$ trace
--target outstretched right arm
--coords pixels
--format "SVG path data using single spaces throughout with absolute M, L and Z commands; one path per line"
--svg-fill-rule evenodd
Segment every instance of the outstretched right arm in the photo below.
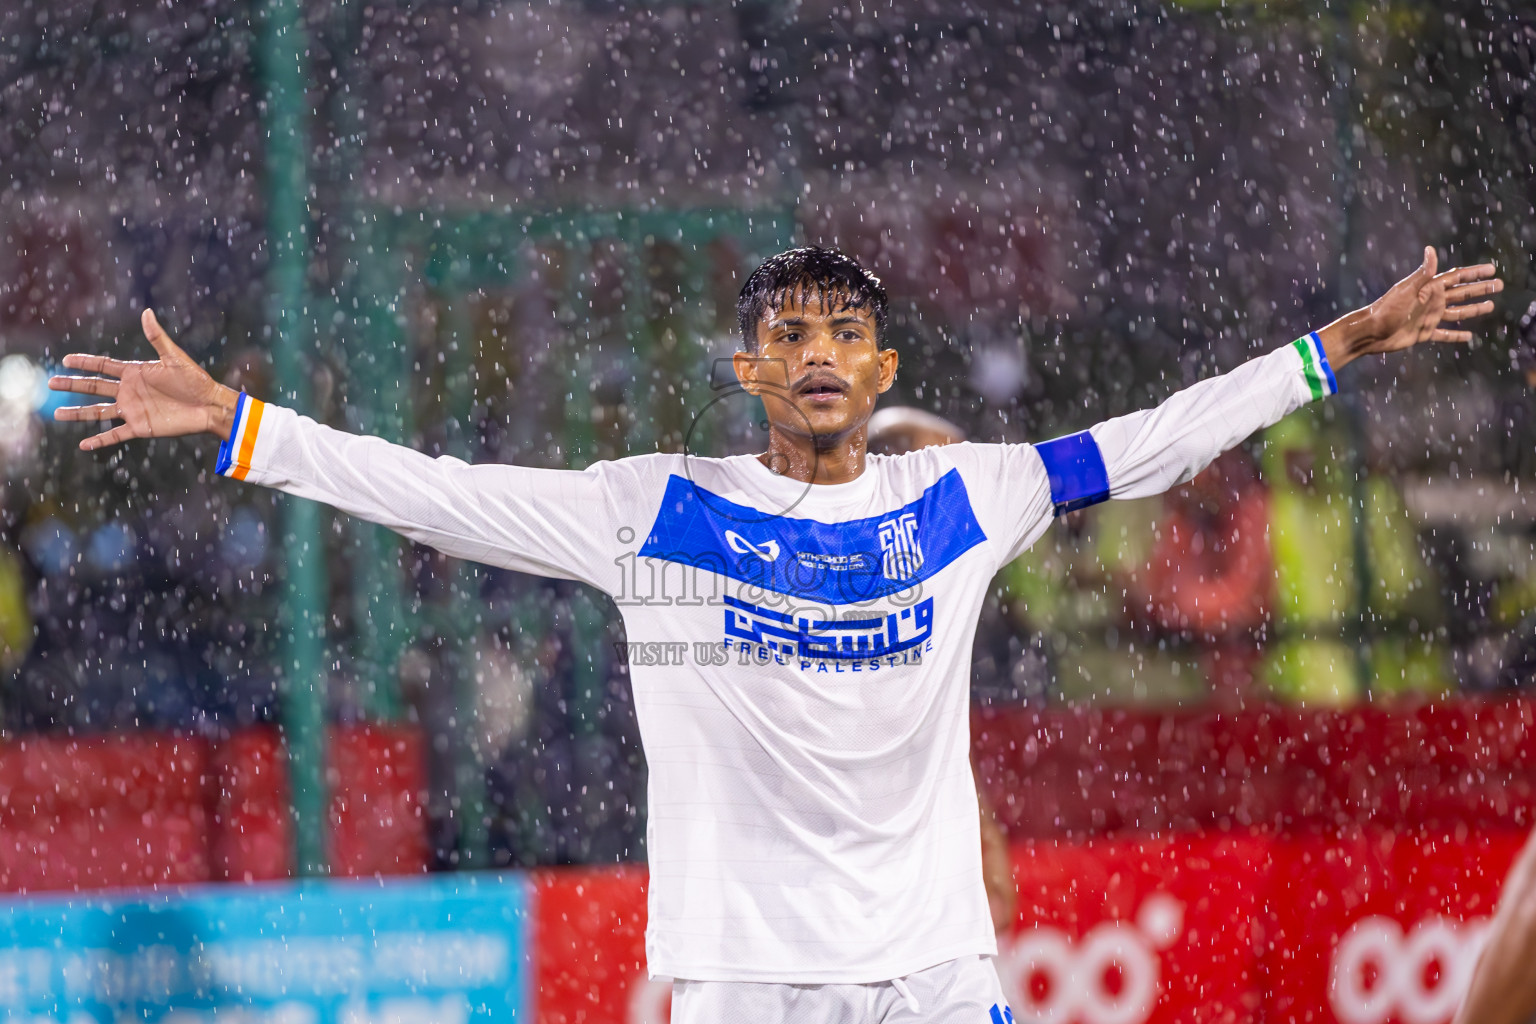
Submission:
M 94 355 L 66 355 L 64 366 L 102 375 L 53 377 L 52 389 L 106 397 L 104 404 L 61 407 L 55 417 L 75 421 L 122 419 L 124 423 L 80 442 L 87 452 L 134 438 L 163 437 L 210 432 L 221 438 L 217 472 L 317 500 L 458 557 L 540 575 L 581 580 L 605 590 L 611 588 L 616 530 L 616 464 L 602 462 L 584 471 L 537 469 L 504 465 L 472 466 L 451 457 L 436 458 L 378 439 L 333 430 L 285 408 L 264 403 L 219 384 L 174 344 L 148 310 L 144 312 L 143 329 L 161 359 L 149 362 L 127 362 Z

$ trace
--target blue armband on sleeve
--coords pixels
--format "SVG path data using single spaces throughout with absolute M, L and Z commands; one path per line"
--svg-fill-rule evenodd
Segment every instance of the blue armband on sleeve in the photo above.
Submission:
M 1055 516 L 1106 501 L 1110 494 L 1110 485 L 1106 467 L 1098 446 L 1090 431 L 1079 432 L 1035 445 L 1047 472 Z

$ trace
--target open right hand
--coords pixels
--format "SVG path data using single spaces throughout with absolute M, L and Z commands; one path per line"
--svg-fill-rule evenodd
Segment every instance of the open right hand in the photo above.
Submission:
M 135 438 L 171 437 L 208 431 L 227 441 L 232 431 L 237 392 L 218 383 L 179 348 L 160 326 L 152 310 L 145 309 L 140 320 L 145 334 L 160 358 L 154 361 L 124 361 L 96 355 L 70 354 L 63 358 L 64 367 L 100 376 L 53 376 L 48 383 L 52 390 L 105 397 L 111 401 L 99 404 L 57 408 L 55 418 L 60 421 L 96 421 L 121 418 L 122 424 L 82 440 L 79 447 L 87 452 Z

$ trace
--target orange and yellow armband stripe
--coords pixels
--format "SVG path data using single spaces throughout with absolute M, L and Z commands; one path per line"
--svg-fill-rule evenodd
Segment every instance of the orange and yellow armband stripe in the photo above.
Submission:
M 238 479 L 245 479 L 250 468 L 251 460 L 264 411 L 265 403 L 249 397 L 242 391 L 237 400 L 234 425 L 229 439 L 223 442 L 219 447 L 216 471 L 219 475 L 228 476 Z

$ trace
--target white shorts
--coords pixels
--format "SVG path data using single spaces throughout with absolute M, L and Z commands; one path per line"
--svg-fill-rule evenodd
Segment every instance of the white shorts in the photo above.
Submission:
M 750 1021 L 756 1024 L 976 1024 L 1015 1024 L 991 957 L 967 956 L 891 981 L 863 984 L 807 984 L 692 981 L 674 981 L 671 1016 L 671 1024 L 720 1024 L 727 1021 Z

